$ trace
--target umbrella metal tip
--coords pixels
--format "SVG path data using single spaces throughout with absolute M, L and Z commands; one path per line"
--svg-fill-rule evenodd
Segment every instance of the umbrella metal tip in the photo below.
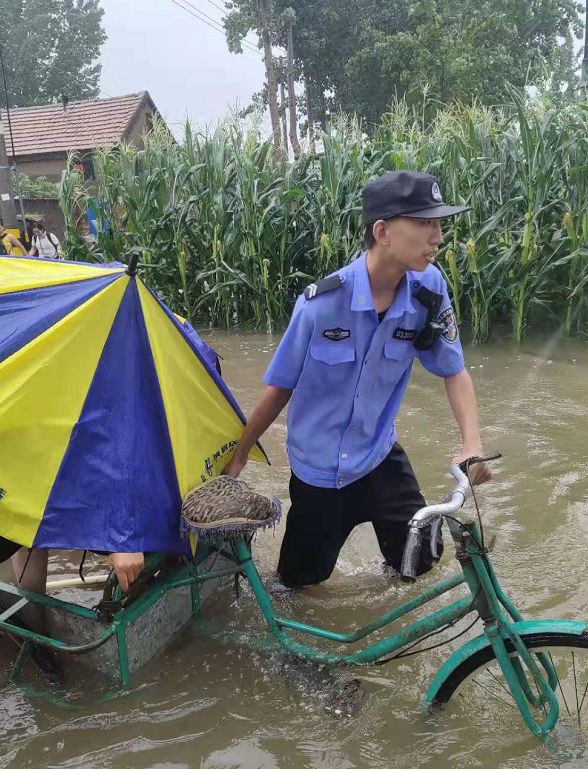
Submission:
M 131 254 L 128 265 L 126 269 L 126 273 L 130 276 L 136 276 L 139 257 L 139 254 Z

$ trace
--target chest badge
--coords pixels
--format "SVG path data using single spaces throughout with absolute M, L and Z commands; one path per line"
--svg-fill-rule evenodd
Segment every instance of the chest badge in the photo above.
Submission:
M 406 329 L 398 327 L 393 331 L 393 338 L 400 340 L 411 341 L 415 339 L 417 331 L 413 329 Z
M 351 333 L 349 329 L 344 329 L 337 327 L 332 329 L 328 329 L 323 332 L 323 336 L 328 339 L 336 342 L 345 340 L 349 338 Z

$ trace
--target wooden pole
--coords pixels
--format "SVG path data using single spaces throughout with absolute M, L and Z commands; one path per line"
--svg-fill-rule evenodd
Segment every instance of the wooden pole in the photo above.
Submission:
M 107 574 L 103 574 L 99 575 L 88 575 L 83 581 L 80 577 L 74 578 L 67 578 L 48 581 L 45 589 L 49 592 L 62 589 L 74 587 L 83 587 L 88 586 L 101 585 L 105 583 L 109 575 Z
M 287 71 L 288 93 L 288 101 L 290 124 L 290 142 L 296 159 L 301 155 L 301 148 L 298 136 L 297 125 L 296 95 L 295 92 L 294 67 L 293 36 L 293 23 L 290 19 L 287 26 Z
M 286 113 L 287 108 L 285 86 L 283 75 L 280 78 L 280 113 L 282 128 L 283 147 L 287 149 L 288 143 L 288 135 Z M 280 67 L 281 73 L 283 73 L 283 66 Z M 282 65 L 282 60 L 280 60 L 280 64 Z
M 588 0 L 587 0 L 585 14 L 585 26 L 584 47 L 581 73 L 580 88 L 585 98 L 588 98 Z
M 305 70 L 304 77 L 307 117 L 308 130 L 309 150 L 311 154 L 315 154 L 316 150 L 314 132 L 314 124 L 313 107 L 311 97 L 311 91 L 309 79 L 307 72 Z
M 264 52 L 264 58 L 268 91 L 268 99 L 273 140 L 274 146 L 278 154 L 282 155 L 282 146 L 277 97 L 277 86 L 269 26 L 269 10 L 267 0 L 258 0 L 258 8 L 260 15 L 262 40 Z

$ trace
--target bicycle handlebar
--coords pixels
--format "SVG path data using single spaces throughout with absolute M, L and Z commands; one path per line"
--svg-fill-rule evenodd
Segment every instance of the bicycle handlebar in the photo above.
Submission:
M 457 482 L 457 485 L 448 497 L 442 502 L 424 507 L 415 514 L 409 523 L 409 531 L 403 554 L 400 573 L 403 581 L 415 582 L 422 544 L 422 529 L 430 524 L 432 520 L 440 516 L 454 513 L 461 508 L 470 492 L 469 482 L 466 475 L 459 466 L 454 464 L 450 468 L 450 472 Z
M 474 457 L 461 465 L 453 464 L 450 468 L 450 472 L 457 484 L 451 493 L 440 503 L 424 507 L 417 512 L 408 524 L 409 530 L 403 554 L 400 573 L 404 582 L 414 582 L 416 578 L 422 544 L 422 529 L 433 521 L 454 513 L 460 509 L 471 492 L 470 481 L 464 470 L 473 464 L 488 461 L 499 458 L 500 454 L 487 457 Z M 432 538 L 436 538 L 438 528 L 434 527 L 431 533 Z M 436 551 L 435 543 L 432 541 L 432 552 L 435 557 Z

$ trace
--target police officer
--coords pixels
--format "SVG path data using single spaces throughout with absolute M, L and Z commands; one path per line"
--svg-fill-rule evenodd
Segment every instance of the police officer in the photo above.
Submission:
M 462 435 L 463 449 L 455 462 L 483 455 L 473 383 L 465 368 L 458 331 L 444 279 L 433 263 L 443 239 L 440 221 L 469 209 L 444 204 L 437 178 L 420 172 L 390 172 L 368 183 L 363 192 L 363 215 L 367 250 L 347 266 L 308 287 L 296 302 L 291 321 L 264 377 L 266 387 L 224 472 L 237 477 L 246 463 L 250 449 L 289 402 L 287 448 L 292 471 L 290 486 L 291 505 L 277 569 L 282 582 L 289 587 L 316 584 L 330 577 L 341 548 L 354 526 L 367 520 L 373 524 L 386 564 L 399 571 L 410 518 L 425 503 L 407 456 L 397 442 L 394 422 L 406 389 L 415 357 L 431 373 L 444 379 L 447 396 Z M 487 464 L 472 466 L 472 481 L 479 484 L 491 478 Z M 422 547 L 419 574 L 433 566 L 429 547 Z

